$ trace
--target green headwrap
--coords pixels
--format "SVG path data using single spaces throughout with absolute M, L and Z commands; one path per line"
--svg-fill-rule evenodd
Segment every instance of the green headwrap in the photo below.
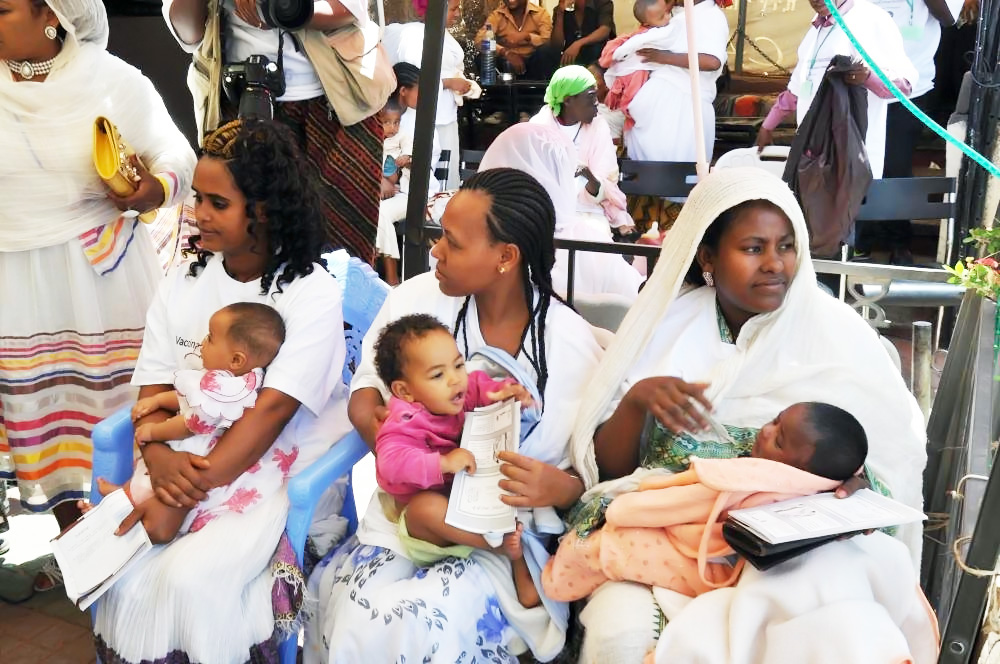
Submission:
M 551 79 L 545 93 L 544 101 L 552 110 L 553 114 L 557 116 L 560 114 L 563 101 L 567 98 L 581 93 L 597 85 L 596 79 L 588 69 L 579 65 L 569 65 L 556 70 Z

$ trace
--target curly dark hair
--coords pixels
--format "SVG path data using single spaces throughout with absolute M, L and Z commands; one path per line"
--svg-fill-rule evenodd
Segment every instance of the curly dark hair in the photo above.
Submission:
M 289 129 L 276 122 L 245 119 L 231 122 L 208 134 L 198 156 L 223 160 L 238 188 L 246 199 L 245 213 L 248 220 L 247 232 L 252 234 L 258 221 L 257 211 L 260 206 L 267 221 L 264 226 L 270 251 L 261 279 L 261 293 L 266 294 L 274 283 L 279 291 L 295 279 L 312 273 L 315 264 L 325 265 L 322 255 L 324 249 L 323 218 L 315 178 Z M 190 265 L 189 276 L 195 276 L 205 267 L 212 252 L 199 248 L 200 235 L 193 235 L 184 255 L 194 254 L 198 258 Z
M 406 362 L 405 346 L 410 342 L 420 339 L 433 332 L 442 332 L 447 335 L 451 334 L 445 325 L 435 317 L 425 314 L 415 314 L 402 317 L 387 325 L 381 332 L 374 346 L 374 360 L 378 376 L 388 388 L 394 380 L 403 379 L 403 368 Z
M 524 351 L 536 372 L 538 392 L 544 396 L 548 376 L 545 343 L 545 325 L 550 302 L 554 299 L 567 304 L 553 289 L 551 275 L 555 260 L 554 234 L 555 228 L 555 210 L 549 194 L 534 177 L 520 170 L 509 168 L 496 168 L 478 172 L 461 185 L 461 191 L 478 191 L 490 197 L 490 208 L 486 216 L 488 232 L 496 242 L 509 243 L 518 246 L 521 253 L 521 276 L 526 301 L 531 312 L 528 324 L 521 335 L 521 349 L 530 334 L 530 351 Z M 458 314 L 454 329 L 456 340 L 461 331 L 466 352 L 468 352 L 467 332 L 465 322 L 471 296 L 467 296 Z M 537 288 L 539 298 L 535 303 L 534 292 Z

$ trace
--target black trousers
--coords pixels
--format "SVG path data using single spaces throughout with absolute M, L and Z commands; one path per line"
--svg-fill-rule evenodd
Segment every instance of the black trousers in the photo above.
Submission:
M 913 156 L 922 132 L 923 124 L 898 101 L 889 105 L 887 116 L 883 178 L 913 177 Z M 884 221 L 862 221 L 857 223 L 857 236 L 856 249 L 861 252 L 869 252 L 873 250 L 889 250 L 909 248 L 912 237 L 911 220 L 886 220 Z M 911 100 L 917 107 L 926 112 L 930 105 L 932 93 L 929 92 Z
M 538 47 L 525 61 L 525 72 L 521 74 L 515 74 L 515 78 L 519 80 L 536 81 L 548 81 L 559 65 L 561 54 L 558 48 L 547 43 Z M 513 73 L 505 59 L 501 57 L 497 59 L 499 71 Z

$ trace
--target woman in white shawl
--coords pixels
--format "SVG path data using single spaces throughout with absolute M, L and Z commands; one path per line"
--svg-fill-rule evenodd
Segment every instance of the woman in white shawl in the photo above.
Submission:
M 501 453 L 504 501 L 516 507 L 524 529 L 525 558 L 540 589 L 540 570 L 548 556 L 543 544 L 563 528 L 551 507 L 568 508 L 579 498 L 584 485 L 569 472 L 568 444 L 579 404 L 601 352 L 587 323 L 554 295 L 549 277 L 554 259 L 552 239 L 556 216 L 544 189 L 526 173 L 507 168 L 482 171 L 467 180 L 448 204 L 442 220 L 443 235 L 431 252 L 438 261 L 436 269 L 403 282 L 391 292 L 363 341 L 362 360 L 351 384 L 350 417 L 358 431 L 373 446 L 380 415 L 390 394 L 374 369 L 373 344 L 386 324 L 407 314 L 428 313 L 450 326 L 470 366 L 476 352 L 487 346 L 505 351 L 536 384 L 542 396 L 542 420 L 521 442 L 518 454 Z M 542 598 L 542 605 L 527 609 L 518 602 L 507 558 L 493 552 L 476 550 L 467 558 L 448 558 L 427 567 L 416 567 L 400 544 L 397 525 L 386 519 L 376 494 L 356 534 L 313 572 L 309 588 L 319 599 L 319 609 L 306 628 L 305 662 L 433 662 L 482 661 L 510 663 L 529 648 L 540 661 L 549 661 L 563 649 L 568 621 L 568 605 Z
M 616 493 L 633 488 L 647 467 L 674 472 L 686 466 L 688 456 L 736 456 L 742 452 L 740 444 L 792 402 L 815 400 L 834 404 L 850 412 L 864 425 L 871 446 L 866 467 L 897 499 L 920 508 L 925 435 L 920 410 L 873 331 L 851 308 L 819 290 L 809 254 L 807 231 L 800 208 L 786 185 L 773 175 L 757 169 L 740 168 L 715 172 L 698 184 L 664 242 L 658 267 L 624 320 L 597 371 L 582 406 L 572 442 L 573 462 L 589 489 L 574 523 L 585 526 Z M 586 630 L 582 662 L 638 662 L 653 645 L 663 618 L 647 586 L 609 582 L 591 596 L 580 618 Z M 700 408 L 711 409 L 716 420 L 728 428 L 737 444 L 720 444 L 700 430 L 705 424 Z M 667 433 L 666 442 L 640 443 L 649 413 Z M 901 528 L 899 535 L 918 562 L 921 537 L 919 526 Z
M 162 274 L 150 237 L 135 214 L 176 204 L 188 194 L 195 162 L 193 151 L 173 123 L 152 83 L 133 67 L 107 52 L 108 22 L 101 0 L 7 0 L 0 16 L 0 121 L 0 266 L 0 335 L 4 340 L 0 358 L 0 478 L 18 478 L 22 505 L 37 513 L 52 509 L 63 528 L 79 514 L 74 502 L 85 497 L 90 480 L 91 455 L 90 432 L 93 424 L 136 397 L 129 382 L 143 334 L 144 316 Z M 146 166 L 138 165 L 138 191 L 128 198 L 115 197 L 98 176 L 93 163 L 94 122 L 99 115 L 110 119 Z M 47 589 L 59 579 L 54 566 L 40 588 Z
M 577 213 L 577 191 L 575 179 L 578 161 L 573 144 L 558 128 L 530 122 L 512 126 L 500 134 L 485 153 L 480 164 L 480 170 L 502 167 L 514 168 L 528 173 L 541 183 L 551 197 L 556 213 L 555 237 L 594 242 L 610 242 L 609 231 L 595 228 L 592 222 L 579 217 Z M 577 251 L 574 278 L 574 293 L 592 294 L 611 293 L 634 299 L 643 280 L 642 276 L 619 255 Z M 556 262 L 552 272 L 552 283 L 557 292 L 566 294 L 568 285 L 569 251 L 560 248 L 556 253 Z
M 626 208 L 626 198 L 618 186 L 619 172 L 616 147 L 613 142 L 610 129 L 605 119 L 598 114 L 597 80 L 590 70 L 577 64 L 557 69 L 545 90 L 545 104 L 531 120 L 532 123 L 555 128 L 572 142 L 577 160 L 577 217 L 588 222 L 608 240 L 612 239 L 611 227 L 623 233 L 634 231 L 634 222 Z

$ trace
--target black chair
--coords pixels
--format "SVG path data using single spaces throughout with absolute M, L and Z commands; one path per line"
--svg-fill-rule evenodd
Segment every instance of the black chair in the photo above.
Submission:
M 440 152 L 438 164 L 433 171 L 433 178 L 440 183 L 439 191 L 446 191 L 451 159 L 451 151 L 443 148 Z
M 892 178 L 873 180 L 870 185 L 857 216 L 857 221 L 874 221 L 904 219 L 946 219 L 954 216 L 955 204 L 948 196 L 956 192 L 956 179 L 947 177 L 914 177 L 912 178 Z
M 662 162 L 627 160 L 621 162 L 620 167 L 621 179 L 619 185 L 622 192 L 628 195 L 646 195 L 650 196 L 686 198 L 696 183 L 696 164 L 692 162 Z
M 470 150 L 466 149 L 460 151 L 459 174 L 460 180 L 464 182 L 467 178 L 476 173 L 486 151 L 476 150 Z

